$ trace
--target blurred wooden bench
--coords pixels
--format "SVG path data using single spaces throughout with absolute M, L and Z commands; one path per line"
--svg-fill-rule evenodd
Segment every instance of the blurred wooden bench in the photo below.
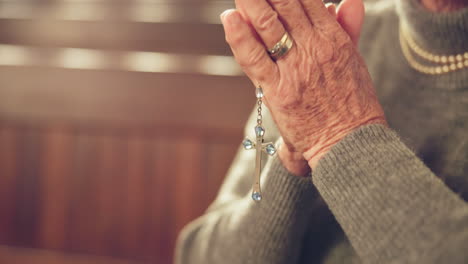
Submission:
M 0 246 L 0 263 L 20 263 L 43 264 L 118 264 L 146 264 L 150 262 L 142 262 L 131 260 L 120 259 L 116 258 L 99 256 L 88 255 L 82 254 L 64 253 L 60 251 L 44 250 L 14 247 Z
M 215 196 L 242 137 L 242 127 L 254 103 L 252 86 L 244 76 L 221 76 L 192 72 L 152 73 L 118 69 L 75 69 L 37 65 L 0 65 L 0 245 L 0 263 L 30 264 L 77 263 L 170 263 L 177 233 L 183 225 L 203 212 Z M 125 21 L 117 17 L 95 21 L 60 21 L 49 18 L 26 17 L 22 18 L 0 17 L 0 44 L 53 50 L 67 47 L 103 50 L 168 52 L 177 54 L 210 55 L 230 55 L 220 25 L 196 21 L 196 16 L 191 21 L 166 23 Z M 175 3 L 172 7 L 176 12 L 199 12 L 208 5 L 200 0 L 185 6 L 185 2 Z M 100 7 L 118 15 L 131 1 L 108 1 Z M 41 1 L 44 5 L 27 6 L 33 10 L 44 8 L 53 10 L 52 1 Z

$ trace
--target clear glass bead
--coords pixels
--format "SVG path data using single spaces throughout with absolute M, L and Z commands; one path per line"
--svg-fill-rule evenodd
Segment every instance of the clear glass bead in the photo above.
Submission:
M 255 93 L 256 93 L 256 97 L 259 99 L 263 97 L 264 96 L 263 91 L 261 87 L 257 87 Z
M 269 154 L 271 156 L 273 156 L 276 152 L 277 151 L 274 145 L 272 144 L 268 144 L 265 149 L 268 155 Z
M 253 200 L 259 202 L 257 201 L 261 201 L 262 197 L 260 193 L 258 192 L 253 192 L 252 194 L 252 198 Z
M 263 137 L 263 136 L 265 132 L 264 128 L 261 126 L 256 126 L 255 129 L 255 133 L 257 137 Z
M 242 142 L 244 149 L 249 150 L 253 148 L 254 148 L 254 144 L 250 139 L 246 138 L 246 140 L 245 138 L 243 142 Z

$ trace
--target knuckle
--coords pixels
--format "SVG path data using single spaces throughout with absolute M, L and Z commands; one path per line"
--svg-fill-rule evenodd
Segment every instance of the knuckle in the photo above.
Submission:
M 256 20 L 256 24 L 259 30 L 264 31 L 269 30 L 274 27 L 277 22 L 278 24 L 278 15 L 275 11 L 269 10 L 267 11 L 265 11 L 258 16 Z
M 333 46 L 331 45 L 325 45 L 316 50 L 316 56 L 318 64 L 322 65 L 332 61 L 335 56 L 335 50 Z
M 249 68 L 252 67 L 261 67 L 262 64 L 261 61 L 264 55 L 264 50 L 262 49 L 253 49 L 248 53 L 246 55 L 245 60 L 239 63 L 241 67 Z
M 245 35 L 243 34 L 238 34 L 233 33 L 229 34 L 226 34 L 225 39 L 228 44 L 232 46 L 234 46 L 238 45 L 244 41 L 245 37 Z
M 288 10 L 290 6 L 293 2 L 294 1 L 282 0 L 270 0 L 271 4 L 275 6 L 278 10 Z

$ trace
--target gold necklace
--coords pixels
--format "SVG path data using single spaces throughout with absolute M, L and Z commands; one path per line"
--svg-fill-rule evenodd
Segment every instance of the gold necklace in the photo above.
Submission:
M 412 68 L 424 74 L 437 75 L 451 72 L 463 69 L 468 67 L 468 52 L 452 55 L 444 55 L 434 54 L 427 51 L 422 48 L 416 43 L 402 26 L 400 28 L 400 44 L 404 55 L 406 59 Z M 430 65 L 424 64 L 418 61 L 415 57 L 415 55 L 419 57 L 420 60 L 425 60 L 429 63 L 435 64 L 437 65 Z

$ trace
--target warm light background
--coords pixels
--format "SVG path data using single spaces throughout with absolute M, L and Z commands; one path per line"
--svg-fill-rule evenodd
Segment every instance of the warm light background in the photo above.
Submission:
M 203 212 L 215 195 L 242 137 L 242 127 L 254 103 L 254 89 L 230 56 L 218 17 L 222 10 L 233 7 L 232 1 L 182 0 L 0 0 L 0 263 L 29 264 L 75 264 L 171 263 L 176 235 L 183 225 Z

